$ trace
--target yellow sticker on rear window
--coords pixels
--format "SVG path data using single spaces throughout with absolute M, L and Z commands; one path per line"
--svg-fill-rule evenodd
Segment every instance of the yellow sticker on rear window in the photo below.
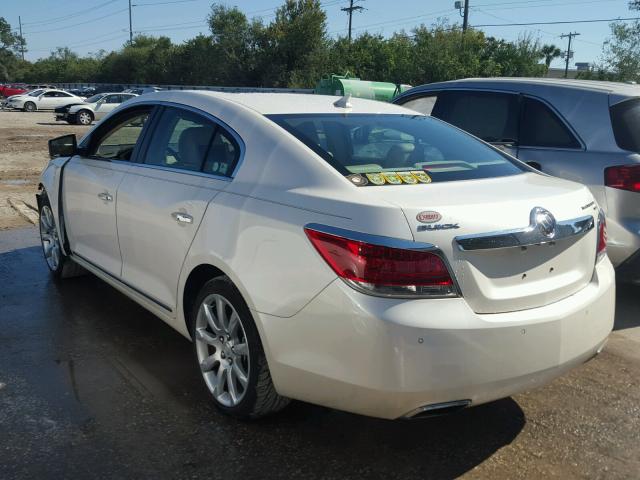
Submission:
M 420 183 L 431 183 L 432 181 L 431 177 L 425 172 L 423 171 L 411 171 L 411 172 Z
M 385 172 L 383 173 L 384 177 L 389 184 L 395 185 L 402 184 L 402 181 L 399 175 L 395 172 Z
M 386 182 L 384 176 L 380 173 L 367 173 L 366 176 L 371 183 L 375 185 L 384 185 Z
M 398 172 L 398 176 L 401 178 L 404 183 L 411 184 L 417 184 L 418 182 L 417 178 L 410 172 Z

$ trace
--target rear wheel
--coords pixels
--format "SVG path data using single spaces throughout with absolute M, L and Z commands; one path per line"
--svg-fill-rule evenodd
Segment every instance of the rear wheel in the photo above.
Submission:
M 35 103 L 31 102 L 26 102 L 23 108 L 25 112 L 33 112 L 36 110 L 36 106 Z
M 76 121 L 78 124 L 85 125 L 90 125 L 93 121 L 93 115 L 90 111 L 86 110 L 80 110 L 76 115 Z
M 251 313 L 238 290 L 227 277 L 217 277 L 206 283 L 202 288 L 191 310 L 191 332 L 194 343 L 195 356 L 205 384 L 217 407 L 226 414 L 242 418 L 257 418 L 279 411 L 289 403 L 289 399 L 280 396 L 275 390 L 270 374 L 265 354 Z

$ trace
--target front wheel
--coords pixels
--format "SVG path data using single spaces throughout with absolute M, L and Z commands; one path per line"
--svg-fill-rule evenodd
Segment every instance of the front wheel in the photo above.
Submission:
M 76 114 L 76 120 L 78 124 L 85 125 L 85 126 L 90 125 L 93 121 L 93 116 L 91 112 L 87 110 L 82 110 Z
M 36 110 L 36 106 L 35 103 L 31 102 L 26 102 L 23 108 L 25 112 L 33 112 Z
M 227 277 L 217 277 L 206 283 L 202 288 L 191 310 L 191 332 L 194 343 L 195 356 L 205 384 L 217 407 L 224 413 L 241 418 L 258 418 L 279 411 L 289 403 L 289 399 L 279 395 L 276 391 L 271 378 L 265 354 L 251 313 L 240 293 Z
M 62 238 L 56 224 L 49 200 L 46 193 L 42 193 L 42 198 L 40 204 L 39 228 L 42 247 L 45 259 L 48 267 L 54 277 L 58 279 L 81 275 L 84 271 L 81 267 L 68 257 L 62 250 Z

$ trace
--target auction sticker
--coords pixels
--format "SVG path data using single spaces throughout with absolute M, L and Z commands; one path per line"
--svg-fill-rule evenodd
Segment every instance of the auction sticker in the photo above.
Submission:
M 421 183 L 431 183 L 432 181 L 431 177 L 425 172 L 423 171 L 411 171 L 411 174 Z
M 375 185 L 383 185 L 386 183 L 385 178 L 381 173 L 367 173 L 366 176 L 371 183 Z
M 389 184 L 396 185 L 402 184 L 402 180 L 399 175 L 395 172 L 386 172 L 382 174 L 384 175 L 384 177 Z
M 404 183 L 411 184 L 417 184 L 418 182 L 417 178 L 410 172 L 398 172 L 398 176 L 401 178 Z

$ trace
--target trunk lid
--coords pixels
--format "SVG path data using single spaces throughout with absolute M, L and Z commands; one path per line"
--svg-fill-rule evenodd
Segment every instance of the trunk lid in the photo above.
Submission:
M 574 294 L 589 283 L 593 275 L 597 240 L 597 228 L 586 227 L 587 233 L 532 246 L 470 250 L 463 250 L 455 237 L 472 236 L 525 229 L 530 225 L 532 209 L 539 206 L 552 213 L 558 224 L 583 217 L 585 225 L 597 222 L 597 206 L 587 187 L 567 181 L 532 173 L 518 175 L 487 179 L 447 182 L 410 186 L 368 187 L 367 192 L 402 208 L 416 241 L 434 244 L 442 250 L 450 265 L 464 297 L 471 308 L 478 313 L 499 313 L 540 307 L 557 301 Z M 421 212 L 430 212 L 421 217 L 421 221 L 417 218 Z

